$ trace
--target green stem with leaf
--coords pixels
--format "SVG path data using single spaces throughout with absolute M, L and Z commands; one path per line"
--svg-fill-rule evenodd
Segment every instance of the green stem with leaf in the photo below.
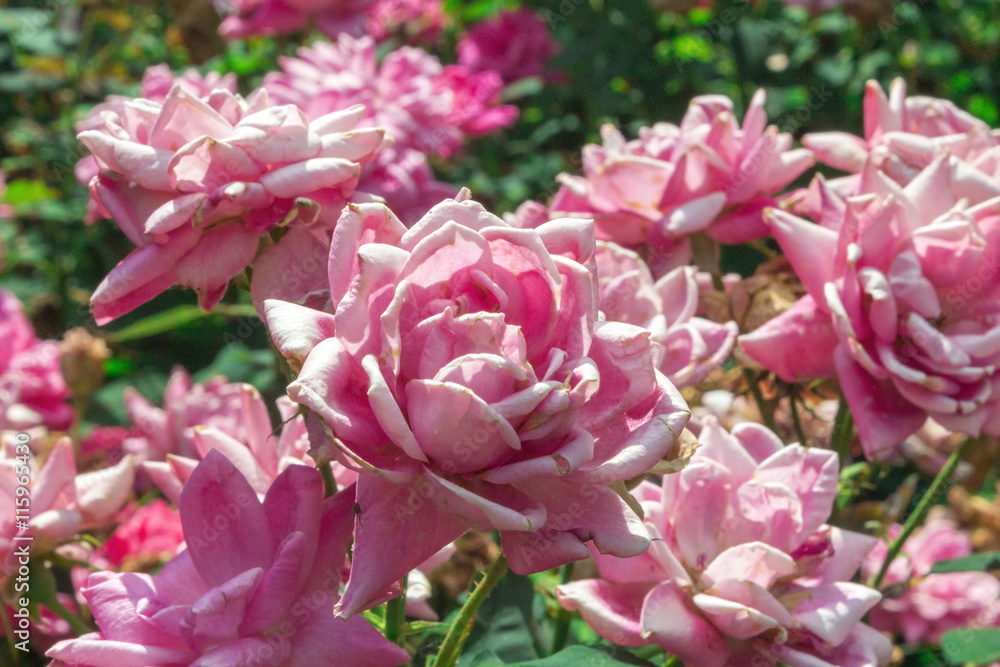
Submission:
M 917 506 L 904 523 L 902 531 L 889 547 L 884 561 L 879 571 L 869 582 L 869 586 L 876 588 L 880 586 L 892 563 L 901 551 L 907 540 L 915 530 L 923 521 L 930 509 L 958 466 L 971 444 L 978 439 L 969 436 L 949 458 L 919 502 Z
M 487 571 L 459 612 L 446 635 L 436 660 L 435 667 L 452 667 L 456 664 L 464 644 L 473 626 L 478 609 L 507 571 L 508 567 L 505 556 L 501 553 Z

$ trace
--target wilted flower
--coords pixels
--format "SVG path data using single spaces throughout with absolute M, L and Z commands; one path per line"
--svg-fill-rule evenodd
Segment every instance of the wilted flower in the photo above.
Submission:
M 74 397 L 90 397 L 99 389 L 104 379 L 104 362 L 112 355 L 103 339 L 93 337 L 85 328 L 79 327 L 67 331 L 60 349 L 60 368 L 65 381 Z
M 774 203 L 772 195 L 793 181 L 814 162 L 809 150 L 791 150 L 792 136 L 766 124 L 763 90 L 754 95 L 741 127 L 734 117 L 731 99 L 714 95 L 695 97 L 679 127 L 665 122 L 641 129 L 637 140 L 629 141 L 612 125 L 602 127 L 603 146 L 589 145 L 583 149 L 583 176 L 560 175 L 562 185 L 549 206 L 552 216 L 569 215 L 595 218 L 598 237 L 630 247 L 649 242 L 655 252 L 679 256 L 671 265 L 687 264 L 687 237 L 701 231 L 720 243 L 740 243 L 767 235 L 768 230 L 761 218 L 761 211 Z
M 367 13 L 378 0 L 213 0 L 217 10 L 224 18 L 218 29 L 223 38 L 230 40 L 285 33 L 300 29 L 313 19 L 320 30 L 331 37 L 336 37 L 342 33 L 363 34 Z
M 610 242 L 598 242 L 596 256 L 600 293 L 600 308 L 607 320 L 638 325 L 651 331 L 650 341 L 658 344 L 655 354 L 656 365 L 672 383 L 679 387 L 697 384 L 703 380 L 729 356 L 739 332 L 736 322 L 720 324 L 695 316 L 699 305 L 699 286 L 695 276 L 696 268 L 688 266 L 678 267 L 654 283 L 651 271 L 638 254 Z
M 884 459 L 894 456 L 900 443 L 924 424 L 928 416 L 952 432 L 1000 435 L 1000 397 L 996 370 L 1000 357 L 997 337 L 1000 309 L 1000 182 L 985 191 L 956 172 L 948 156 L 941 156 L 903 189 L 871 164 L 863 174 L 857 195 L 844 201 L 829 195 L 820 226 L 773 208 L 765 216 L 808 293 L 794 307 L 739 340 L 744 352 L 786 381 L 838 375 L 868 458 Z
M 95 320 L 101 325 L 139 306 L 176 283 L 197 290 L 202 308 L 210 309 L 222 298 L 229 280 L 254 260 L 261 237 L 280 225 L 332 224 L 356 186 L 362 167 L 382 145 L 382 130 L 356 127 L 366 111 L 356 106 L 309 121 L 294 105 L 272 106 L 265 91 L 259 90 L 247 100 L 218 88 L 202 99 L 176 84 L 162 104 L 139 99 L 125 102 L 123 114 L 104 113 L 105 128 L 81 132 L 79 138 L 92 152 L 102 170 L 90 183 L 92 195 L 138 248 L 115 267 L 92 295 Z
M 930 570 L 936 562 L 969 556 L 972 552 L 969 537 L 948 520 L 937 519 L 929 521 L 905 542 L 902 551 L 892 563 L 883 581 L 886 588 L 896 584 L 907 584 L 898 592 L 887 596 L 870 614 L 870 623 L 877 629 L 900 635 L 910 644 L 925 642 L 939 643 L 943 634 L 955 629 L 997 625 L 1000 620 L 1000 581 L 987 572 L 963 572 L 931 574 Z M 881 541 L 864 562 L 864 571 L 870 575 L 878 571 L 884 562 L 889 547 Z M 895 524 L 887 530 L 887 536 L 891 541 L 901 533 L 902 525 Z
M 40 555 L 83 530 L 110 526 L 130 495 L 134 476 L 134 465 L 130 457 L 126 457 L 113 467 L 77 475 L 72 442 L 66 437 L 58 441 L 39 471 L 35 466 L 33 457 L 24 455 L 9 444 L 14 435 L 5 433 L 0 451 L 0 521 L 0 588 L 18 567 L 14 551 L 16 535 L 31 535 L 33 556 Z M 30 488 L 30 518 L 27 529 L 19 528 L 15 511 L 18 485 Z
M 39 341 L 23 310 L 23 304 L 10 292 L 0 287 L 0 428 L 14 430 L 43 425 L 54 430 L 65 430 L 73 422 L 73 411 L 66 402 L 69 392 L 60 369 L 59 343 L 51 340 Z
M 496 71 L 507 84 L 523 78 L 542 75 L 547 61 L 559 52 L 559 46 L 550 35 L 547 24 L 532 9 L 522 8 L 515 11 L 506 11 L 491 19 L 475 24 L 457 44 L 458 62 L 473 72 Z
M 365 618 L 337 619 L 332 613 L 351 536 L 353 493 L 349 490 L 324 499 L 322 478 L 316 470 L 300 466 L 290 467 L 276 479 L 261 502 L 251 485 L 224 455 L 212 451 L 193 473 L 182 495 L 180 509 L 187 548 L 157 574 L 97 572 L 91 575 L 83 591 L 100 631 L 56 644 L 47 655 L 64 661 L 102 667 L 118 667 L 123 664 L 211 664 L 267 667 L 331 664 L 359 664 L 394 667 L 409 660 L 405 651 L 384 638 Z
M 1000 176 L 1000 141 L 987 123 L 962 110 L 949 100 L 923 96 L 907 96 L 906 82 L 899 77 L 892 82 L 888 97 L 877 81 L 867 82 L 864 101 L 864 139 L 841 131 L 808 134 L 803 137 L 803 144 L 813 151 L 818 161 L 850 173 L 860 173 L 869 158 L 900 185 L 906 185 L 940 155 L 948 153 L 993 176 Z
M 709 416 L 698 436 L 701 445 L 682 472 L 664 476 L 662 488 L 645 481 L 634 492 L 645 510 L 645 522 L 653 539 L 649 552 L 628 560 L 594 553 L 601 578 L 573 582 L 557 587 L 557 597 L 566 609 L 579 609 L 584 618 L 601 636 L 625 647 L 656 643 L 692 667 L 787 664 L 793 667 L 871 667 L 888 664 L 892 646 L 885 637 L 859 621 L 881 598 L 877 591 L 849 581 L 877 540 L 827 525 L 837 490 L 839 466 L 836 453 L 794 445 L 785 447 L 775 435 L 758 424 L 740 424 L 729 435 Z
M 599 550 L 625 556 L 643 552 L 649 543 L 638 519 L 608 484 L 643 474 L 668 453 L 688 417 L 686 406 L 671 384 L 655 369 L 649 331 L 627 324 L 597 321 L 598 289 L 591 272 L 594 248 L 592 223 L 582 220 L 556 220 L 533 230 L 514 229 L 473 202 L 448 200 L 435 207 L 410 230 L 382 205 L 349 206 L 335 227 L 330 252 L 328 312 L 274 300 L 264 302 L 271 337 L 298 373 L 288 395 L 325 422 L 340 462 L 360 470 L 353 568 L 341 610 L 349 615 L 387 599 L 386 591 L 407 572 L 471 526 L 500 531 L 512 570 L 526 574 L 587 556 L 586 542 L 593 540 Z

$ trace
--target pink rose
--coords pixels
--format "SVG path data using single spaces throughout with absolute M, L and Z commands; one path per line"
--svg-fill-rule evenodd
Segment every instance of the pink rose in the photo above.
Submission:
M 18 561 L 14 548 L 20 543 L 15 537 L 31 535 L 31 554 L 39 556 L 75 536 L 83 530 L 109 527 L 130 496 L 135 472 L 132 457 L 125 457 L 116 466 L 77 475 L 72 442 L 67 438 L 60 438 L 39 471 L 32 456 L 23 452 L 11 435 L 5 434 L 0 452 L 0 530 L 0 588 L 17 569 Z M 16 501 L 16 487 L 28 486 L 31 502 L 27 529 L 17 526 Z M 20 482 L 25 476 L 30 481 L 26 486 Z
M 542 75 L 547 61 L 558 53 L 559 46 L 550 35 L 546 22 L 531 9 L 522 8 L 515 11 L 506 11 L 491 19 L 474 25 L 457 45 L 458 63 L 475 72 L 491 70 L 496 71 L 506 84 L 528 77 Z
M 353 192 L 362 168 L 383 143 L 381 129 L 355 129 L 365 110 L 351 107 L 310 121 L 293 105 L 273 106 L 262 89 L 246 100 L 218 88 L 202 100 L 176 84 L 162 104 L 141 100 L 125 101 L 123 114 L 105 113 L 105 128 L 81 132 L 79 138 L 94 155 L 101 171 L 90 183 L 91 193 L 137 248 L 112 270 L 92 295 L 92 306 L 97 323 L 104 324 L 139 306 L 176 283 L 197 290 L 202 307 L 209 310 L 222 298 L 229 280 L 254 260 L 261 238 L 277 226 L 330 224 Z
M 701 445 L 682 472 L 665 476 L 661 487 L 646 481 L 634 491 L 645 512 L 645 523 L 654 541 L 648 553 L 627 560 L 594 553 L 601 578 L 571 582 L 556 588 L 562 607 L 580 611 L 585 621 L 607 640 L 630 647 L 653 643 L 681 658 L 688 667 L 721 667 L 729 665 L 789 665 L 793 667 L 872 667 L 888 665 L 892 646 L 884 636 L 859 622 L 881 597 L 875 589 L 849 582 L 876 539 L 827 525 L 837 490 L 839 468 L 836 453 L 794 445 L 786 446 L 771 432 L 756 424 L 740 424 L 727 434 L 712 417 L 706 417 L 698 435 Z
M 996 626 L 1000 621 L 1000 582 L 993 575 L 983 572 L 967 572 L 930 574 L 931 567 L 939 561 L 966 557 L 972 553 L 969 537 L 948 520 L 938 519 L 929 521 L 905 542 L 902 553 L 893 561 L 884 580 L 884 586 L 907 583 L 901 591 L 885 598 L 870 614 L 872 627 L 901 636 L 910 644 L 926 642 L 938 644 L 943 634 L 953 630 L 968 627 Z M 865 561 L 864 570 L 869 576 L 880 569 L 887 553 L 887 545 L 882 540 Z M 903 527 L 896 523 L 887 530 L 888 539 L 896 539 Z
M 23 312 L 23 304 L 7 289 L 0 289 L 0 426 L 5 429 L 21 430 L 41 425 L 57 430 L 67 430 L 73 421 L 73 410 L 66 402 L 69 392 L 60 368 L 60 343 L 51 340 L 41 341 L 37 338 L 31 324 Z
M 596 257 L 600 289 L 600 308 L 607 320 L 633 324 L 651 330 L 650 340 L 658 344 L 656 365 L 672 383 L 679 387 L 694 385 L 702 381 L 730 355 L 740 329 L 735 321 L 720 324 L 695 316 L 698 310 L 700 289 L 695 268 L 688 266 L 678 267 L 654 283 L 651 271 L 638 254 L 610 242 L 598 241 Z
M 792 308 L 739 340 L 744 352 L 786 381 L 838 375 L 868 458 L 887 459 L 896 455 L 899 444 L 931 418 L 949 430 L 969 434 L 1000 435 L 1000 376 L 996 372 L 1000 358 L 996 335 L 1000 309 L 1000 183 L 984 188 L 982 182 L 957 169 L 958 161 L 942 155 L 903 188 L 869 162 L 854 196 L 845 200 L 824 189 L 820 226 L 773 208 L 765 214 L 777 240 L 809 293 Z
M 602 127 L 603 146 L 589 145 L 583 149 L 583 176 L 560 175 L 562 186 L 549 205 L 552 216 L 569 215 L 595 218 L 598 237 L 629 247 L 647 243 L 672 267 L 686 263 L 690 257 L 687 236 L 701 231 L 721 243 L 742 243 L 768 234 L 760 212 L 774 203 L 773 195 L 793 181 L 814 162 L 809 150 L 791 150 L 792 136 L 767 126 L 763 91 L 757 91 L 740 126 L 733 113 L 732 102 L 726 97 L 711 95 L 694 98 L 679 127 L 665 122 L 641 129 L 637 140 L 629 141 L 612 125 Z
M 686 404 L 656 367 L 649 332 L 633 325 L 597 321 L 598 288 L 593 276 L 594 229 L 588 220 L 556 220 L 533 230 L 515 229 L 470 200 L 448 200 L 438 205 L 409 230 L 383 205 L 350 206 L 335 227 L 329 253 L 328 309 L 321 311 L 278 300 L 264 301 L 267 321 L 273 340 L 299 374 L 287 391 L 293 400 L 307 407 L 333 439 L 328 446 L 341 462 L 360 471 L 357 487 L 358 516 L 353 569 L 340 609 L 346 616 L 382 602 L 404 574 L 471 527 L 499 530 L 513 571 L 535 572 L 587 556 L 586 542 L 593 541 L 599 550 L 625 556 L 644 552 L 649 541 L 638 519 L 608 484 L 643 474 L 668 453 L 688 417 Z
M 908 96 L 904 79 L 894 79 L 888 97 L 876 80 L 868 81 L 864 101 L 864 138 L 841 132 L 811 133 L 803 137 L 803 144 L 812 151 L 820 162 L 850 173 L 859 173 L 869 158 L 900 185 L 906 185 L 938 157 L 946 152 L 993 176 L 998 175 L 998 159 L 1000 155 L 1000 143 L 988 124 L 964 111 L 948 100 L 923 96 Z
M 351 489 L 324 499 L 322 477 L 313 469 L 294 465 L 276 479 L 261 502 L 249 483 L 225 456 L 213 451 L 198 465 L 182 494 L 180 512 L 187 548 L 156 574 L 99 572 L 90 575 L 83 593 L 100 631 L 55 644 L 46 655 L 62 661 L 100 667 L 143 664 L 198 665 L 208 664 L 279 667 L 330 664 L 351 664 L 394 667 L 408 661 L 407 652 L 385 639 L 365 618 L 336 619 L 332 613 L 351 536 L 353 496 Z

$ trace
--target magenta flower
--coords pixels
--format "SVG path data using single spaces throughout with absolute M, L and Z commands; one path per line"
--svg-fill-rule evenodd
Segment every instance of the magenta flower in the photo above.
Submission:
M 1000 303 L 1000 185 L 993 183 L 989 188 L 952 170 L 956 163 L 943 155 L 903 189 L 871 164 L 862 175 L 858 193 L 845 201 L 828 192 L 820 226 L 773 208 L 765 214 L 774 234 L 808 292 L 792 309 L 738 340 L 745 353 L 787 381 L 838 374 L 867 456 L 878 460 L 894 457 L 901 442 L 922 426 L 928 416 L 949 430 L 969 434 L 1000 434 L 1000 396 L 996 393 L 1000 352 L 997 342 Z
M 285 397 L 277 402 L 283 425 L 279 435 L 273 430 L 267 408 L 259 393 L 250 384 L 239 385 L 239 407 L 231 412 L 209 415 L 205 423 L 185 429 L 184 437 L 190 439 L 196 450 L 189 455 L 168 454 L 165 461 L 147 461 L 142 464 L 144 470 L 169 500 L 179 505 L 182 490 L 200 461 L 214 450 L 224 454 L 248 481 L 257 493 L 263 496 L 279 474 L 292 465 L 316 466 L 313 459 L 308 456 L 309 442 L 303 418 L 297 415 L 297 408 Z M 212 426 L 213 417 L 222 423 Z M 222 389 L 234 387 L 238 385 L 224 385 Z
M 885 598 L 870 614 L 872 627 L 901 636 L 910 644 L 925 642 L 939 644 L 943 633 L 962 628 L 1000 625 L 1000 581 L 987 572 L 968 572 L 930 574 L 931 567 L 939 561 L 965 557 L 972 553 L 969 537 L 947 519 L 930 520 L 904 543 L 902 553 L 893 561 L 884 580 L 884 585 L 907 584 L 900 592 Z M 864 562 L 864 569 L 870 576 L 880 569 L 887 553 L 887 545 L 881 541 Z M 903 527 L 896 523 L 887 530 L 888 539 L 896 539 Z
M 26 466 L 21 452 L 10 443 L 14 438 L 5 433 L 0 451 L 0 541 L 0 588 L 19 567 L 15 547 L 22 543 L 14 540 L 17 535 L 32 535 L 31 553 L 39 556 L 78 534 L 82 530 L 104 528 L 110 526 L 130 495 L 135 472 L 133 460 L 127 456 L 113 467 L 77 475 L 72 444 L 68 438 L 60 438 L 39 471 L 31 458 Z M 29 481 L 30 517 L 27 529 L 19 528 L 16 521 L 16 489 L 26 475 Z
M 867 84 L 864 101 L 864 138 L 842 132 L 828 132 L 808 134 L 803 137 L 803 144 L 812 151 L 820 162 L 850 173 L 859 173 L 869 158 L 900 185 L 906 185 L 938 157 L 946 152 L 993 176 L 997 176 L 997 161 L 1000 156 L 1000 143 L 988 124 L 964 111 L 948 100 L 922 96 L 907 97 L 904 79 L 894 79 L 888 96 L 874 79 Z
M 162 104 L 141 100 L 125 102 L 123 115 L 105 114 L 106 128 L 81 132 L 79 138 L 90 149 L 102 170 L 90 183 L 92 193 L 137 248 L 112 270 L 92 295 L 92 307 L 99 325 L 125 314 L 176 283 L 197 290 L 202 308 L 210 309 L 222 298 L 229 280 L 253 261 L 261 238 L 280 225 L 330 224 L 353 192 L 362 168 L 383 143 L 381 129 L 355 129 L 365 110 L 356 106 L 309 121 L 294 105 L 273 106 L 262 89 L 246 100 L 218 88 L 202 100 L 176 84 Z
M 20 430 L 42 425 L 55 430 L 66 430 L 73 421 L 73 409 L 66 403 L 69 393 L 60 368 L 60 351 L 58 341 L 38 341 L 32 326 L 23 312 L 23 304 L 10 292 L 0 287 L 0 425 L 3 429 Z
M 535 12 L 527 8 L 504 12 L 490 20 L 477 23 L 457 44 L 458 63 L 474 72 L 496 71 L 507 84 L 527 77 L 542 76 L 547 61 L 558 53 L 559 46 L 550 35 L 546 22 Z
M 698 309 L 700 287 L 696 278 L 696 268 L 688 266 L 678 267 L 654 283 L 651 271 L 639 255 L 612 242 L 597 242 L 596 258 L 600 289 L 600 308 L 607 320 L 638 325 L 651 331 L 651 341 L 658 344 L 656 365 L 675 386 L 682 387 L 697 384 L 703 380 L 728 357 L 734 346 L 740 327 L 734 322 L 720 324 L 695 316 Z
M 629 141 L 612 125 L 602 127 L 603 146 L 589 145 L 583 149 L 583 176 L 560 175 L 562 185 L 549 206 L 553 216 L 568 215 L 595 218 L 598 237 L 630 247 L 649 242 L 655 252 L 680 256 L 671 266 L 687 263 L 687 235 L 702 231 L 720 243 L 740 243 L 767 235 L 768 230 L 761 218 L 762 209 L 774 203 L 772 195 L 792 182 L 814 162 L 809 150 L 790 150 L 792 137 L 766 125 L 763 91 L 757 91 L 740 127 L 735 118 L 730 99 L 714 95 L 697 97 L 692 102 L 680 126 L 664 123 L 641 129 L 637 140 Z
M 557 587 L 557 597 L 565 609 L 578 610 L 599 635 L 622 646 L 657 644 L 692 667 L 787 664 L 793 667 L 871 667 L 888 664 L 892 647 L 887 638 L 859 621 L 882 597 L 876 590 L 849 581 L 877 540 L 826 525 L 836 495 L 839 469 L 836 453 L 794 445 L 785 447 L 773 433 L 756 424 L 740 424 L 729 435 L 709 416 L 698 434 L 701 446 L 681 472 L 665 476 L 661 488 L 646 481 L 634 491 L 645 511 L 645 523 L 654 540 L 648 552 L 630 560 L 594 554 L 602 578 L 577 581 Z
M 153 665 L 228 665 L 282 667 L 326 664 L 392 667 L 409 661 L 406 651 L 383 638 L 363 617 L 344 620 L 332 615 L 351 535 L 354 497 L 350 489 L 325 499 L 320 473 L 303 466 L 292 466 L 277 478 L 261 502 L 250 484 L 226 457 L 215 451 L 202 460 L 183 491 L 180 508 L 187 548 L 156 574 L 98 572 L 91 575 L 83 591 L 100 631 L 56 644 L 46 655 L 66 662 L 101 667 Z
M 366 22 L 367 13 L 378 0 L 213 0 L 217 10 L 224 18 L 218 31 L 227 41 L 257 36 L 267 36 L 295 31 L 306 26 L 311 19 L 315 19 L 316 26 L 329 37 L 336 37 L 342 33 L 363 34 Z
M 643 552 L 649 543 L 641 523 L 608 484 L 644 473 L 667 454 L 689 416 L 684 401 L 656 367 L 649 332 L 633 325 L 597 321 L 598 288 L 590 270 L 594 252 L 593 227 L 588 220 L 556 220 L 533 230 L 514 229 L 473 202 L 449 200 L 435 207 L 409 231 L 384 205 L 349 206 L 337 224 L 329 251 L 329 310 L 321 311 L 273 299 L 264 303 L 270 334 L 299 376 L 288 388 L 289 396 L 324 421 L 339 461 L 362 472 L 357 483 L 358 514 L 353 569 L 340 609 L 347 616 L 381 602 L 404 574 L 471 527 L 500 531 L 512 570 L 526 574 L 588 556 L 586 542 L 593 540 L 599 550 L 625 556 Z
M 133 507 L 125 512 L 126 516 L 95 555 L 97 559 L 116 571 L 134 571 L 161 564 L 176 555 L 183 543 L 184 539 L 179 512 L 161 499 L 155 499 L 148 504 L 140 507 Z

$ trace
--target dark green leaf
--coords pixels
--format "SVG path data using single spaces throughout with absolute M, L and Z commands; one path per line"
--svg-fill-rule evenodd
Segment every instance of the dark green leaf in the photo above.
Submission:
M 651 663 L 632 657 L 626 661 L 613 656 L 602 650 L 593 647 L 573 646 L 547 658 L 513 664 L 517 667 L 620 667 L 630 665 L 650 665 Z
M 1000 569 L 1000 552 L 985 552 L 975 554 L 962 558 L 940 561 L 934 564 L 930 571 L 930 574 L 980 571 L 984 571 L 994 569 Z

